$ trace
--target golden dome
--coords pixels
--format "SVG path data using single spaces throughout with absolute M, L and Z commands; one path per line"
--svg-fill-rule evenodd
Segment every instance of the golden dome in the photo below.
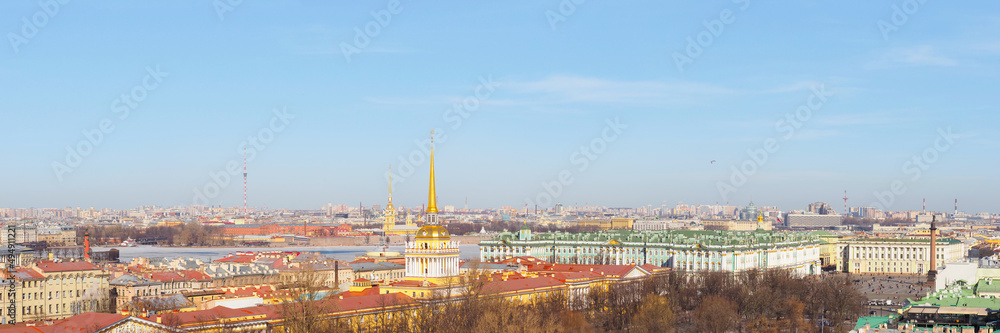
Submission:
M 448 233 L 447 229 L 441 226 L 437 225 L 425 225 L 419 229 L 416 233 L 416 239 L 446 239 L 450 238 L 450 234 Z

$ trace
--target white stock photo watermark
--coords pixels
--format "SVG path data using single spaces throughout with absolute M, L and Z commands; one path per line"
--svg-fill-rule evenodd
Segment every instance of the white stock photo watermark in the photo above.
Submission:
M 905 0 L 898 4 L 894 4 L 891 6 L 893 10 L 888 20 L 878 20 L 877 25 L 885 41 L 888 41 L 890 37 L 890 33 L 898 31 L 901 27 L 909 22 L 910 16 L 916 14 L 927 0 Z
M 449 124 L 450 132 L 458 130 L 474 113 L 479 110 L 485 101 L 492 97 L 500 83 L 494 81 L 491 75 L 479 78 L 479 84 L 474 87 L 472 94 L 462 97 L 450 107 L 443 112 L 442 119 Z M 391 181 L 392 186 L 405 181 L 414 174 L 415 170 L 429 159 L 431 143 L 430 138 L 414 140 L 416 148 L 405 154 L 397 156 L 398 162 L 398 167 L 384 173 L 387 183 Z M 448 136 L 445 130 L 440 128 L 435 128 L 435 143 L 440 144 L 447 142 Z
M 245 156 L 246 163 L 252 162 L 260 151 L 264 151 L 267 146 L 275 140 L 277 134 L 282 133 L 296 116 L 288 112 L 286 108 L 272 110 L 273 115 L 266 126 L 258 130 L 256 134 L 249 136 L 236 147 L 238 157 L 228 161 L 222 169 L 208 172 L 209 181 L 199 188 L 193 188 L 194 194 L 192 201 L 192 205 L 210 205 L 211 201 L 220 195 L 241 172 L 241 162 Z
M 224 21 L 226 13 L 232 12 L 243 3 L 244 0 L 215 0 L 211 3 L 218 17 L 219 21 Z
M 607 149 L 610 144 L 618 140 L 628 125 L 623 123 L 617 118 L 605 120 L 606 125 L 598 136 L 593 138 L 587 145 L 583 145 L 570 154 L 569 161 L 572 166 L 576 166 L 575 171 L 569 168 L 558 171 L 554 180 L 541 182 L 542 191 L 538 192 L 534 198 L 525 198 L 526 204 L 549 207 L 563 194 L 565 190 L 575 182 L 574 173 L 582 173 L 589 169 L 591 163 L 597 160 Z
M 588 0 L 561 0 L 555 10 L 546 10 L 544 14 L 553 32 L 557 29 L 557 24 L 564 22 L 571 16 L 576 13 L 577 6 L 584 4 Z
M 38 2 L 40 9 L 31 15 L 30 19 L 27 17 L 22 17 L 20 31 L 10 32 L 7 35 L 8 40 L 15 54 L 20 52 L 22 46 L 29 44 L 30 41 L 37 36 L 40 31 L 50 23 L 50 20 L 56 17 L 64 5 L 68 4 L 72 0 L 46 0 Z
M 343 41 L 339 44 L 341 51 L 348 63 L 352 62 L 352 55 L 360 53 L 370 45 L 371 41 L 380 35 L 383 29 L 387 28 L 391 23 L 394 15 L 401 13 L 403 8 L 400 0 L 390 0 L 385 7 L 386 8 L 370 12 L 372 19 L 370 20 L 361 27 L 354 27 L 355 36 L 352 44 Z
M 708 48 L 713 45 L 717 38 L 720 38 L 726 30 L 726 27 L 736 22 L 737 18 L 733 10 L 728 9 L 724 9 L 718 14 L 718 18 L 713 18 L 702 23 L 704 29 L 692 36 L 686 38 L 687 43 L 682 52 L 678 51 L 673 52 L 672 57 L 675 64 L 679 72 L 683 73 L 686 66 L 693 64 L 703 53 Z M 739 4 L 738 11 L 744 11 L 750 7 L 750 0 L 732 0 L 732 4 Z
M 924 173 L 930 170 L 931 166 L 938 162 L 941 156 L 952 148 L 959 137 L 953 133 L 951 127 L 937 129 L 937 136 L 930 145 L 918 154 L 913 155 L 902 164 L 901 172 L 905 175 L 910 175 L 910 177 L 903 179 L 897 179 L 890 182 L 886 190 L 877 191 L 873 193 L 877 201 L 870 205 L 884 212 L 896 202 L 897 197 L 903 196 L 908 190 L 907 183 L 912 184 L 917 182 L 923 177 Z
M 729 195 L 739 191 L 739 189 L 747 184 L 749 178 L 756 174 L 770 159 L 772 155 L 778 153 L 781 147 L 778 141 L 786 141 L 792 139 L 801 128 L 826 104 L 829 97 L 833 96 L 832 92 L 827 91 L 825 85 L 818 85 L 810 88 L 812 92 L 807 98 L 805 102 L 794 111 L 786 113 L 783 118 L 778 120 L 774 126 L 776 132 L 785 134 L 778 137 L 770 137 L 765 139 L 759 148 L 752 148 L 747 150 L 748 158 L 737 166 L 732 164 L 729 181 L 717 181 L 716 186 L 723 201 L 729 201 Z
M 74 145 L 65 146 L 66 152 L 63 161 L 53 161 L 51 165 L 54 173 L 58 181 L 62 182 L 67 173 L 71 173 L 83 163 L 84 159 L 92 154 L 104 141 L 106 136 L 114 132 L 116 119 L 107 117 L 100 120 L 95 128 L 85 129 L 80 133 L 84 136 Z M 142 78 L 140 83 L 132 87 L 128 93 L 124 93 L 110 103 L 111 112 L 117 115 L 117 121 L 124 121 L 130 116 L 132 111 L 136 110 L 142 102 L 146 100 L 151 92 L 157 89 L 169 73 L 162 71 L 159 65 L 146 67 L 146 75 Z

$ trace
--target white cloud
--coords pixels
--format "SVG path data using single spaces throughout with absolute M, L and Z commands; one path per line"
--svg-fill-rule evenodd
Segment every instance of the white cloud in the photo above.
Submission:
M 811 88 L 819 86 L 825 84 L 821 82 L 808 80 L 799 81 L 786 85 L 779 86 L 765 91 L 763 92 L 770 93 L 783 93 L 801 91 L 810 90 Z
M 932 46 L 928 45 L 922 45 L 917 47 L 907 48 L 895 48 L 888 51 L 882 55 L 880 59 L 865 66 L 871 69 L 878 69 L 902 66 L 911 66 L 915 67 L 930 66 L 940 66 L 944 67 L 955 66 L 959 63 L 955 60 L 946 56 L 938 54 Z
M 713 84 L 685 81 L 670 81 L 648 80 L 627 81 L 568 75 L 551 75 L 537 80 L 527 80 L 499 79 L 498 94 L 480 103 L 484 105 L 513 106 L 520 110 L 530 110 L 539 112 L 580 113 L 578 106 L 611 104 L 617 106 L 670 107 L 681 107 L 698 106 L 715 103 L 720 100 L 764 94 L 798 93 L 823 84 L 815 81 L 799 81 L 771 88 L 761 89 L 737 89 Z M 362 98 L 367 102 L 376 104 L 395 105 L 450 105 L 461 102 L 468 95 L 431 95 L 429 96 L 367 96 Z M 770 126 L 769 122 L 761 126 Z
M 976 44 L 971 47 L 972 50 L 981 52 L 986 53 L 992 55 L 996 55 L 1000 54 L 1000 41 L 992 42 Z
M 540 97 L 541 102 L 554 104 L 584 102 L 661 105 L 693 103 L 699 99 L 710 96 L 730 95 L 739 92 L 732 89 L 708 84 L 678 81 L 671 82 L 657 81 L 619 81 L 577 76 L 553 75 L 540 80 L 532 81 L 510 81 L 505 83 L 504 89 L 512 93 Z
M 817 123 L 829 126 L 855 126 L 878 125 L 900 124 L 910 122 L 914 120 L 912 117 L 896 117 L 885 112 L 875 112 L 871 113 L 839 114 L 829 114 L 817 119 Z
M 840 135 L 840 132 L 836 130 L 822 129 L 805 129 L 796 133 L 790 140 L 815 140 L 830 137 L 834 137 Z

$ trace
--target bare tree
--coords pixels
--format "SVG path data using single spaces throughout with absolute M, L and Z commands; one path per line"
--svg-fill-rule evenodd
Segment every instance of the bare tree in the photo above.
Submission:
M 323 285 L 322 276 L 315 271 L 311 266 L 301 267 L 295 274 L 284 292 L 286 299 L 280 306 L 279 311 L 284 319 L 284 331 L 290 333 L 308 333 L 325 332 L 332 329 L 332 322 L 323 317 L 335 310 L 329 302 L 324 302 L 320 293 Z
M 670 300 L 664 296 L 653 294 L 647 294 L 639 306 L 638 310 L 632 320 L 632 329 L 636 332 L 644 333 L 647 332 L 668 332 L 673 326 L 674 318 Z
M 719 296 L 708 296 L 702 302 L 702 304 L 697 307 L 694 312 L 695 325 L 700 332 L 721 333 L 725 333 L 737 327 L 738 323 L 738 316 L 736 306 L 728 300 Z

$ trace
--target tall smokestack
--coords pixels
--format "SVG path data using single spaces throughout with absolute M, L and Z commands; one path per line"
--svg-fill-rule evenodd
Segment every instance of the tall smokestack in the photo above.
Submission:
M 931 232 L 930 241 L 930 268 L 927 275 L 928 283 L 932 288 L 935 284 L 937 271 L 936 270 L 937 265 L 936 264 L 936 215 L 932 217 L 932 222 L 930 226 L 930 234 Z
M 89 236 L 89 232 L 85 232 L 85 239 L 84 243 L 85 247 L 84 257 L 85 261 L 90 259 L 90 247 Z

